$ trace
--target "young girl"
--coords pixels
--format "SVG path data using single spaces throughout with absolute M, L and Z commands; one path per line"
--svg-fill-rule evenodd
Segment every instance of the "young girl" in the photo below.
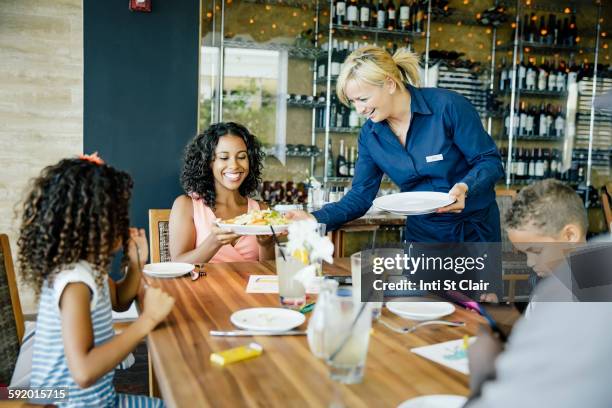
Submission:
M 181 181 L 186 194 L 178 197 L 173 204 L 169 223 L 170 253 L 173 260 L 187 263 L 255 261 L 274 257 L 272 236 L 240 236 L 230 231 L 221 229 L 214 224 L 216 218 L 229 219 L 253 210 L 266 209 L 265 205 L 247 197 L 255 191 L 259 183 L 263 158 L 259 142 L 245 127 L 235 122 L 212 124 L 204 133 L 197 136 L 188 144 L 185 153 Z
M 163 406 L 163 401 L 142 396 L 116 394 L 113 387 L 114 369 L 158 323 L 166 317 L 172 308 L 174 300 L 159 289 L 149 288 L 145 293 L 143 311 L 138 319 L 119 335 L 114 335 L 112 324 L 111 306 L 118 311 L 126 310 L 134 298 L 140 285 L 141 271 L 148 256 L 147 243 L 144 231 L 129 227 L 128 204 L 131 195 L 132 181 L 128 174 L 115 169 L 94 155 L 73 159 L 66 159 L 44 169 L 39 177 L 34 180 L 33 187 L 26 200 L 18 244 L 20 269 L 23 281 L 32 285 L 40 300 L 33 354 L 31 387 L 66 387 L 68 399 L 61 402 L 51 401 L 59 406 L 86 407 Z M 122 247 L 125 254 L 122 264 L 127 273 L 123 280 L 116 284 L 109 279 L 107 274 L 113 253 Z

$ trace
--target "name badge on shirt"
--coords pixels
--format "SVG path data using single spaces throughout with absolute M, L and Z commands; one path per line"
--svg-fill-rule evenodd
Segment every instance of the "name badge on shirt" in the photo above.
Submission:
M 441 154 L 435 154 L 437 155 L 426 156 L 426 162 L 429 163 L 443 160 L 443 155 Z

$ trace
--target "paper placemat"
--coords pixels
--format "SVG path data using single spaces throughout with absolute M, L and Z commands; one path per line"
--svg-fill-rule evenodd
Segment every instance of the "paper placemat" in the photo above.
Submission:
M 278 275 L 250 275 L 246 290 L 247 293 L 255 293 L 278 294 Z M 319 284 L 313 284 L 306 287 L 306 292 L 310 294 L 315 294 L 319 293 Z
M 467 352 L 463 347 L 463 339 L 459 339 L 426 346 L 424 346 L 411 349 L 412 352 L 425 358 L 460 372 L 464 374 L 469 375 Z M 472 336 L 469 340 L 470 344 L 474 342 L 476 338 Z

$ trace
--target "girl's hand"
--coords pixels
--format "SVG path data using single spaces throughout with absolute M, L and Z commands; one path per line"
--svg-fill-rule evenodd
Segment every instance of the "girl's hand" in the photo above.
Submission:
M 286 218 L 294 221 L 307 220 L 311 219 L 312 220 L 316 220 L 316 218 L 311 214 L 305 211 L 301 210 L 291 210 L 293 211 L 288 211 L 285 215 Z
M 148 319 L 152 324 L 151 330 L 168 315 L 172 309 L 175 301 L 172 297 L 158 288 L 148 287 L 145 292 L 143 304 L 143 312 L 142 314 L 143 318 Z
M 257 241 L 260 246 L 264 246 L 265 247 L 273 245 L 274 241 L 273 240 L 273 236 L 271 235 L 257 235 Z M 277 236 L 279 235 L 281 234 L 277 234 Z
M 212 233 L 208 236 L 212 240 L 212 244 L 219 247 L 225 245 L 229 244 L 233 244 L 241 236 L 230 230 L 222 229 L 214 224 L 212 227 Z
M 128 244 L 128 248 L 127 255 L 131 263 L 138 264 L 140 268 L 143 268 L 147 261 L 149 256 L 148 245 L 145 230 L 132 227 L 129 229 L 130 237 Z
M 449 198 L 457 200 L 454 203 L 438 209 L 436 213 L 447 213 L 445 212 L 460 213 L 465 207 L 465 201 L 468 188 L 467 184 L 463 183 L 456 183 L 453 187 L 449 192 Z

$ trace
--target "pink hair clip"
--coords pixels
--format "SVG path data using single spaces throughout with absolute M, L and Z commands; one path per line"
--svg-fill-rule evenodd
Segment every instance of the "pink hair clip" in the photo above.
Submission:
M 98 156 L 98 152 L 94 152 L 94 153 L 89 155 L 87 154 L 80 154 L 79 159 L 88 161 L 95 164 L 100 165 L 106 164 L 105 163 L 103 159 L 102 159 Z

